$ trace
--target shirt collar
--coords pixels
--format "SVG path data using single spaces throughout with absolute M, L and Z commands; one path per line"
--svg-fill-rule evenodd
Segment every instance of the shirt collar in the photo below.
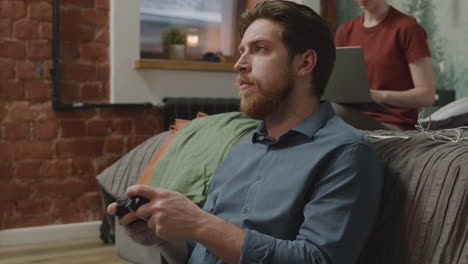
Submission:
M 288 134 L 289 131 L 295 131 L 304 135 L 310 138 L 312 138 L 318 130 L 324 126 L 335 114 L 330 102 L 326 100 L 322 101 L 318 109 L 304 119 L 294 127 L 283 134 L 280 138 L 284 135 Z M 263 140 L 268 137 L 265 122 L 261 122 L 254 133 L 252 137 L 252 142 L 254 143 Z
M 252 143 L 261 142 L 265 140 L 270 138 L 267 133 L 266 126 L 265 122 L 263 120 L 257 127 L 252 137 Z M 270 139 L 269 141 L 271 141 Z

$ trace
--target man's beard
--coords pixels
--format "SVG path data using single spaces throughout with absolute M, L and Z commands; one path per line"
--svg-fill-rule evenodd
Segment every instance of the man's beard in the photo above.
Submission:
M 271 79 L 261 83 L 254 81 L 256 80 L 246 79 L 246 80 L 254 82 L 255 86 L 244 91 L 240 91 L 240 107 L 242 112 L 247 116 L 253 119 L 264 120 L 269 115 L 279 110 L 281 105 L 285 102 L 291 93 L 294 86 L 294 81 L 292 71 L 286 71 Z M 238 78 L 245 79 L 240 77 Z

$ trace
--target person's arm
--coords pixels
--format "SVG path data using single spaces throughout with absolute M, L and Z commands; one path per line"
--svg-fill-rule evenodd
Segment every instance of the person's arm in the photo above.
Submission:
M 219 217 L 206 213 L 206 218 L 204 218 L 203 223 L 195 231 L 194 239 L 205 246 L 212 253 L 222 259 L 227 263 L 240 263 L 241 246 L 242 246 L 245 236 L 244 230 L 237 226 Z
M 162 254 L 169 263 L 186 263 L 188 258 L 187 245 L 185 241 L 181 240 L 175 240 L 173 241 L 165 240 L 160 237 L 152 230 L 148 226 L 148 222 L 143 219 L 138 218 L 134 212 L 131 212 L 119 219 L 119 224 L 124 226 L 129 237 L 137 243 L 147 246 L 156 246 L 160 249 Z M 107 212 L 111 215 L 115 215 L 118 208 L 118 203 L 111 203 L 107 208 Z
M 169 243 L 164 242 L 160 244 L 164 257 L 171 263 L 181 263 L 187 262 L 188 257 L 185 249 L 185 253 L 174 241 L 193 240 L 201 243 L 216 255 L 227 263 L 239 263 L 240 249 L 244 239 L 244 232 L 241 228 L 218 217 L 204 211 L 186 197 L 179 193 L 159 188 L 155 188 L 145 185 L 135 185 L 127 189 L 127 197 L 138 195 L 142 196 L 150 200 L 150 202 L 140 207 L 136 212 L 137 217 L 143 219 L 148 219 L 147 225 L 157 237 L 165 241 L 172 241 Z M 177 260 L 173 262 L 170 260 Z
M 435 102 L 435 87 L 434 83 L 431 59 L 430 57 L 423 57 L 409 64 L 410 73 L 415 87 L 411 89 L 404 91 L 378 90 L 371 90 L 371 95 L 374 100 L 379 103 L 395 107 L 410 108 L 416 108 L 430 106 Z

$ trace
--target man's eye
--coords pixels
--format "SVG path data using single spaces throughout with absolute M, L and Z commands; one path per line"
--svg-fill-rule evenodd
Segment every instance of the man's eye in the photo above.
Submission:
M 266 50 L 267 49 L 263 46 L 256 46 L 255 50 L 257 51 L 255 52 L 258 52 Z

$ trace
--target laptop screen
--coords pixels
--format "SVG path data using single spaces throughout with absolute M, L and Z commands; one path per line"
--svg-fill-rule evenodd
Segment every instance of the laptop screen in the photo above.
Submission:
M 364 59 L 362 47 L 336 47 L 336 58 L 335 65 L 326 88 L 322 97 L 322 99 L 326 99 L 336 103 L 351 104 L 372 103 L 373 101 L 370 95 L 370 90 L 366 66 Z

